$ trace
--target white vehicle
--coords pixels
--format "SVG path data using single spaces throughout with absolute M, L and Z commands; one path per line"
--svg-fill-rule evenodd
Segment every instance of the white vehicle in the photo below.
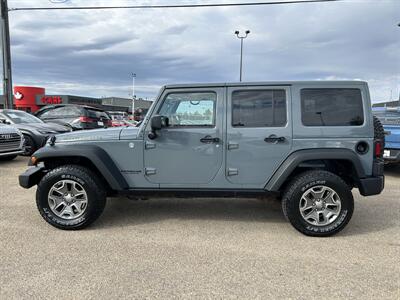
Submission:
M 15 158 L 23 152 L 23 147 L 24 141 L 22 133 L 17 129 L 11 126 L 0 123 L 0 160 L 11 160 Z

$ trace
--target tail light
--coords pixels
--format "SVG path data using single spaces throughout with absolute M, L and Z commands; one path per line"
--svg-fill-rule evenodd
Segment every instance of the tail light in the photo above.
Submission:
M 113 125 L 112 120 L 109 119 L 105 121 L 106 126 L 108 127 L 112 127 Z
M 383 148 L 382 141 L 380 140 L 376 140 L 374 144 L 374 153 L 376 158 L 382 158 L 383 156 Z
M 91 118 L 86 116 L 80 116 L 80 119 L 79 117 L 80 122 L 85 123 L 90 123 L 94 122 L 94 119 Z

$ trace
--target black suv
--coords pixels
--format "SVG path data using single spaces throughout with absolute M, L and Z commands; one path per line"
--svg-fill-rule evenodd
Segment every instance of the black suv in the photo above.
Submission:
M 52 106 L 47 106 L 41 109 L 35 113 L 36 116 L 45 122 L 55 123 L 70 127 L 74 130 L 90 129 L 94 129 L 108 127 L 112 127 L 110 116 L 104 111 L 100 109 L 88 106 L 78 105 L 50 105 Z

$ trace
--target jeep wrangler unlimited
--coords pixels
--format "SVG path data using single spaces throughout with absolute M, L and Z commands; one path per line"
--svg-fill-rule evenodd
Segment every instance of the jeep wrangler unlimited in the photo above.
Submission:
M 383 165 L 384 133 L 379 121 L 372 117 L 368 83 L 357 81 L 311 81 L 307 82 L 276 82 L 221 84 L 171 85 L 162 88 L 156 100 L 140 127 L 112 128 L 62 134 L 51 138 L 46 146 L 33 154 L 30 161 L 31 168 L 19 177 L 20 185 L 27 189 L 37 184 L 36 201 L 40 214 L 50 224 L 61 229 L 81 229 L 95 221 L 103 211 L 107 196 L 118 193 L 143 197 L 149 196 L 210 197 L 254 197 L 275 194 L 281 199 L 284 215 L 298 231 L 311 236 L 327 236 L 335 234 L 344 228 L 352 216 L 354 204 L 351 190 L 356 187 L 363 196 L 380 194 L 384 186 Z

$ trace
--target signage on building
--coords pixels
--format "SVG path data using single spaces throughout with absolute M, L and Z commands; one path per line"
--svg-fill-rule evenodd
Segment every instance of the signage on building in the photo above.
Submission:
M 25 97 L 24 96 L 21 92 L 17 91 L 14 95 L 15 99 L 17 100 L 21 100 Z
M 61 96 L 42 96 L 40 99 L 40 101 L 41 103 L 46 105 L 51 104 L 62 104 L 63 102 L 63 100 Z

